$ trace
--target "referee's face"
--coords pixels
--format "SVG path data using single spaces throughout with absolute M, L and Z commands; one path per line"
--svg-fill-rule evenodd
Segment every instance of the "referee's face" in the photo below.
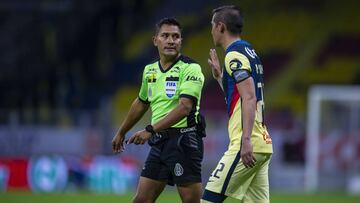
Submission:
M 179 27 L 175 25 L 169 25 L 166 24 L 162 25 L 158 33 L 153 39 L 154 44 L 158 49 L 160 55 L 171 57 L 177 57 L 180 51 L 182 42 L 181 33 Z

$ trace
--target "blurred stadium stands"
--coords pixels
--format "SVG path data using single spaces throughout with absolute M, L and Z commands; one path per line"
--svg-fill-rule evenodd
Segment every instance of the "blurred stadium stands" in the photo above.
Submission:
M 273 160 L 272 184 L 276 188 L 283 189 L 302 188 L 302 175 L 305 156 L 305 123 L 307 104 L 307 93 L 310 87 L 315 84 L 360 85 L 360 31 L 358 10 L 360 6 L 358 1 L 344 1 L 341 5 L 335 0 L 294 0 L 226 1 L 210 0 L 205 2 L 185 0 L 181 1 L 143 0 L 128 1 L 118 0 L 97 1 L 93 0 L 35 0 L 29 1 L 14 0 L 0 2 L 0 65 L 1 69 L 0 82 L 0 157 L 27 157 L 44 155 L 83 156 L 111 155 L 110 140 L 138 92 L 143 66 L 157 57 L 157 51 L 152 45 L 151 39 L 155 22 L 166 16 L 174 16 L 183 23 L 183 52 L 200 63 L 206 76 L 206 82 L 202 98 L 202 110 L 207 117 L 209 125 L 204 166 L 204 171 L 208 172 L 226 148 L 227 142 L 225 103 L 220 89 L 212 78 L 207 63 L 209 49 L 213 46 L 210 32 L 211 10 L 219 5 L 228 4 L 236 4 L 242 7 L 245 12 L 245 22 L 243 38 L 252 43 L 263 61 L 265 76 L 266 121 L 274 142 L 275 154 Z M 147 151 L 147 146 L 137 147 L 129 145 L 124 155 L 140 165 Z M 148 122 L 148 114 L 134 130 L 141 128 Z M 282 178 L 275 170 L 284 171 Z M 287 182 L 289 177 L 293 177 L 292 181 Z M 224 56 L 219 48 L 217 52 Z

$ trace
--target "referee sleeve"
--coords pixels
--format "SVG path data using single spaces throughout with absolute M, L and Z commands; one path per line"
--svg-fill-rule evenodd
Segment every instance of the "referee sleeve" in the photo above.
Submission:
M 150 103 L 148 99 L 148 85 L 146 75 L 145 73 L 146 69 L 145 67 L 142 77 L 142 81 L 141 86 L 138 97 L 140 101 L 142 101 L 144 103 L 148 104 Z
M 180 89 L 179 93 L 180 97 L 186 97 L 198 100 L 200 99 L 201 93 L 203 87 L 204 81 L 204 76 L 201 70 L 201 68 L 199 64 L 195 63 L 191 64 L 186 68 L 183 71 L 180 83 Z

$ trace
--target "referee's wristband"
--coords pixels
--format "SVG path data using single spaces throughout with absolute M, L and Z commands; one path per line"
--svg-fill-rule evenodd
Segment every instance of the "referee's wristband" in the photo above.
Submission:
M 145 127 L 145 131 L 146 131 L 152 134 L 153 135 L 157 133 L 155 132 L 152 125 L 150 124 Z

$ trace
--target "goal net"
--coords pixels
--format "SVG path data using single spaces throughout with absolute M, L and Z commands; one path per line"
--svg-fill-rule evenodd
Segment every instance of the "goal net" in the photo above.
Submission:
M 305 189 L 310 192 L 325 190 L 340 191 L 347 191 L 353 193 L 360 193 L 360 86 L 313 86 L 308 93 L 308 101 L 307 124 L 305 176 Z

